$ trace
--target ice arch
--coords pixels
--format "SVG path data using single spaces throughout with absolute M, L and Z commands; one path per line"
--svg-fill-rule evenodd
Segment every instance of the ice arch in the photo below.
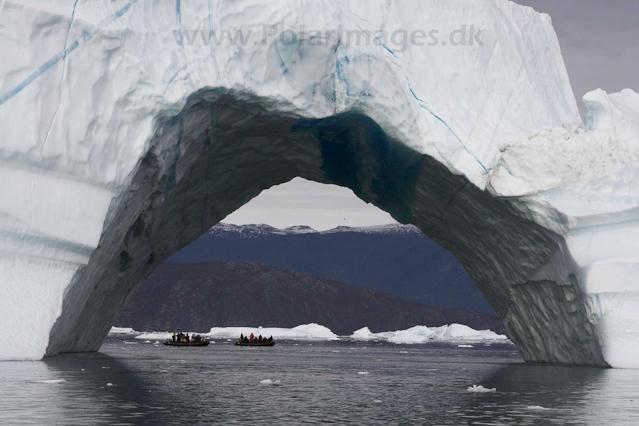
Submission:
M 62 313 L 52 330 L 47 353 L 96 350 L 130 294 L 150 273 L 157 264 L 196 239 L 213 225 L 267 188 L 297 177 L 349 187 L 360 198 L 388 212 L 398 221 L 415 225 L 458 257 L 505 322 L 510 336 L 528 361 L 605 365 L 576 280 L 570 276 L 560 283 L 532 279 L 533 274 L 561 251 L 561 237 L 522 216 L 514 202 L 495 197 L 479 189 L 465 177 L 454 174 L 430 156 L 418 152 L 391 138 L 369 117 L 352 111 L 322 119 L 312 119 L 269 110 L 272 100 L 219 89 L 204 89 L 191 96 L 181 112 L 161 119 L 156 128 L 150 147 L 134 170 L 130 187 L 113 203 L 100 243 L 86 267 L 79 271 L 66 293 Z M 569 327 L 553 327 L 557 322 Z
M 5 303 L 0 305 L 0 325 L 9 330 L 25 330 L 30 337 L 0 347 L 0 359 L 36 359 L 61 352 L 97 349 L 112 320 L 130 292 L 159 262 L 265 188 L 298 177 L 350 187 L 357 196 L 391 213 L 399 222 L 413 223 L 459 258 L 506 324 L 508 331 L 527 361 L 620 366 L 636 365 L 639 350 L 632 330 L 639 329 L 639 288 L 635 283 L 639 253 L 639 173 L 639 96 L 630 90 L 610 95 L 597 90 L 584 98 L 590 111 L 587 126 L 582 125 L 550 17 L 505 0 L 460 0 L 388 1 L 371 8 L 369 0 L 262 1 L 258 0 L 93 0 L 1 1 L 2 16 L 12 16 L 2 25 L 2 48 L 13 58 L 0 66 L 0 280 Z M 437 28 L 441 44 L 397 43 L 382 34 L 416 35 Z M 483 29 L 482 43 L 444 44 L 445 37 L 471 27 Z M 201 32 L 226 31 L 248 38 L 242 42 L 205 43 Z M 293 38 L 263 37 L 265 30 L 297 35 Z M 361 41 L 362 31 L 375 35 L 372 42 Z

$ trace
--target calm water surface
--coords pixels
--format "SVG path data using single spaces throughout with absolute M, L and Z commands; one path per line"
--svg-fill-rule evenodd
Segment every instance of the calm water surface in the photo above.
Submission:
M 40 362 L 0 362 L 0 425 L 36 424 L 84 425 L 91 424 L 308 424 L 312 423 L 385 425 L 410 424 L 545 425 L 549 424 L 602 425 L 639 425 L 639 370 L 623 370 L 525 365 L 510 344 L 475 344 L 473 348 L 460 348 L 451 344 L 398 345 L 385 343 L 341 341 L 331 342 L 279 342 L 274 348 L 239 348 L 222 339 L 204 348 L 176 348 L 137 341 L 129 337 L 109 337 L 99 353 L 63 355 Z M 496 393 L 469 393 L 466 388 L 475 384 L 497 389 Z M 45 380 L 65 380 L 59 383 L 41 383 Z M 280 384 L 260 384 L 268 379 Z

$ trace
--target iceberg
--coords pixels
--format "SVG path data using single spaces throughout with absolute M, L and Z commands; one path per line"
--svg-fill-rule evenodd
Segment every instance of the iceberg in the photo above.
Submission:
M 424 343 L 432 341 L 508 341 L 507 336 L 498 334 L 489 330 L 484 330 L 478 331 L 464 325 L 458 324 L 452 324 L 439 327 L 416 326 L 409 329 L 389 332 L 372 333 L 367 326 L 356 331 L 349 337 L 358 340 L 385 340 L 389 342 L 401 344 Z
M 4 17 L 0 43 L 7 59 L 0 66 L 0 192 L 0 271 L 3 300 L 0 323 L 7 330 L 28 329 L 30 337 L 0 348 L 0 360 L 37 359 L 62 352 L 97 351 L 129 296 L 157 265 L 264 190 L 297 177 L 350 188 L 359 198 L 391 214 L 399 223 L 412 224 L 457 257 L 499 315 L 525 361 L 623 367 L 639 366 L 639 288 L 635 278 L 639 269 L 639 95 L 630 89 L 612 95 L 597 89 L 583 97 L 589 110 L 587 123 L 582 123 L 550 17 L 506 0 L 391 0 L 371 6 L 369 0 L 264 1 L 97 0 L 93 2 L 6 0 L 0 6 Z

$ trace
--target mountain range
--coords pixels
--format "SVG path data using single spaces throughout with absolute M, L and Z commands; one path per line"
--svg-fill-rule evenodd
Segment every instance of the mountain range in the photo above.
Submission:
M 137 330 L 174 330 L 207 331 L 212 327 L 238 326 L 291 327 L 307 323 L 319 323 L 342 335 L 349 335 L 366 325 L 374 332 L 404 329 L 417 325 L 438 326 L 453 323 L 461 323 L 477 329 L 491 329 L 502 334 L 503 326 L 495 315 L 453 308 L 431 307 L 384 293 L 378 290 L 314 276 L 258 262 L 217 262 L 188 263 L 166 262 L 158 267 L 133 296 L 114 325 L 132 327 Z
M 469 275 L 454 256 L 425 236 L 414 226 L 397 224 L 368 227 L 342 227 L 320 232 L 304 225 L 281 229 L 265 225 L 233 225 L 220 223 L 190 245 L 174 254 L 168 261 L 192 263 L 216 261 L 240 261 L 259 262 L 323 278 L 376 289 L 403 299 L 435 307 L 447 307 L 473 310 L 489 313 L 495 312 L 474 284 Z

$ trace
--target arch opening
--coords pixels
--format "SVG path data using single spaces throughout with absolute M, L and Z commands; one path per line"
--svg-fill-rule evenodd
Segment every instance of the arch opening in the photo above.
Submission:
M 531 220 L 517 199 L 493 197 L 426 154 L 422 154 L 391 138 L 377 123 L 365 115 L 351 112 L 320 119 L 296 116 L 270 100 L 242 92 L 207 88 L 190 96 L 182 111 L 161 113 L 145 155 L 133 171 L 128 185 L 111 204 L 98 248 L 93 252 L 87 266 L 78 271 L 65 293 L 62 311 L 51 332 L 46 354 L 98 350 L 113 321 L 137 286 L 148 277 L 155 267 L 264 190 L 297 177 L 350 188 L 357 197 L 389 213 L 399 223 L 412 224 L 458 258 L 503 321 L 509 335 L 527 361 L 593 365 L 606 365 L 574 277 L 566 273 L 565 283 L 540 279 L 540 273 L 562 249 L 562 239 Z M 553 322 L 568 326 L 552 327 Z

